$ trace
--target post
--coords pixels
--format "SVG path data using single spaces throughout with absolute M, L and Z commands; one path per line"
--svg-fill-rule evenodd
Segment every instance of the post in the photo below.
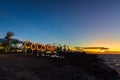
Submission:
M 25 48 L 25 55 L 27 55 L 27 48 Z
M 37 49 L 37 56 L 39 56 L 38 51 Z

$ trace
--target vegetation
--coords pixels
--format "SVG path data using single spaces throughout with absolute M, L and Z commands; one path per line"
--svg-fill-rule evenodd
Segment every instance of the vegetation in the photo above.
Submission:
M 5 50 L 6 53 L 10 52 L 10 46 L 12 39 L 11 39 L 13 35 L 14 37 L 14 33 L 12 32 L 7 32 L 6 37 L 5 35 L 5 40 L 4 44 Z

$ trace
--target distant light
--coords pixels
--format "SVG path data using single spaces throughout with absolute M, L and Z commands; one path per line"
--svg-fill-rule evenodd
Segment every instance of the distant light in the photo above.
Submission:
M 15 46 L 18 48 L 22 47 L 23 45 L 20 43 L 19 43 Z

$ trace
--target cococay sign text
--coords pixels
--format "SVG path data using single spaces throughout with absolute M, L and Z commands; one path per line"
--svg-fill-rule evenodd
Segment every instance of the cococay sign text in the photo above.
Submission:
M 55 46 L 54 46 L 50 44 L 45 45 L 37 43 L 32 43 L 29 45 L 28 45 L 30 42 L 30 40 L 28 40 L 24 42 L 24 47 L 28 49 L 30 49 L 34 51 L 34 50 L 43 51 L 55 51 Z

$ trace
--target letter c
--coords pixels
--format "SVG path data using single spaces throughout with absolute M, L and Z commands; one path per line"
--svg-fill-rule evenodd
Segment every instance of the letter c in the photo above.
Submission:
M 28 47 L 27 44 L 27 43 L 31 41 L 29 40 L 28 40 L 24 42 L 24 47 L 26 48 L 30 48 L 30 44 Z

